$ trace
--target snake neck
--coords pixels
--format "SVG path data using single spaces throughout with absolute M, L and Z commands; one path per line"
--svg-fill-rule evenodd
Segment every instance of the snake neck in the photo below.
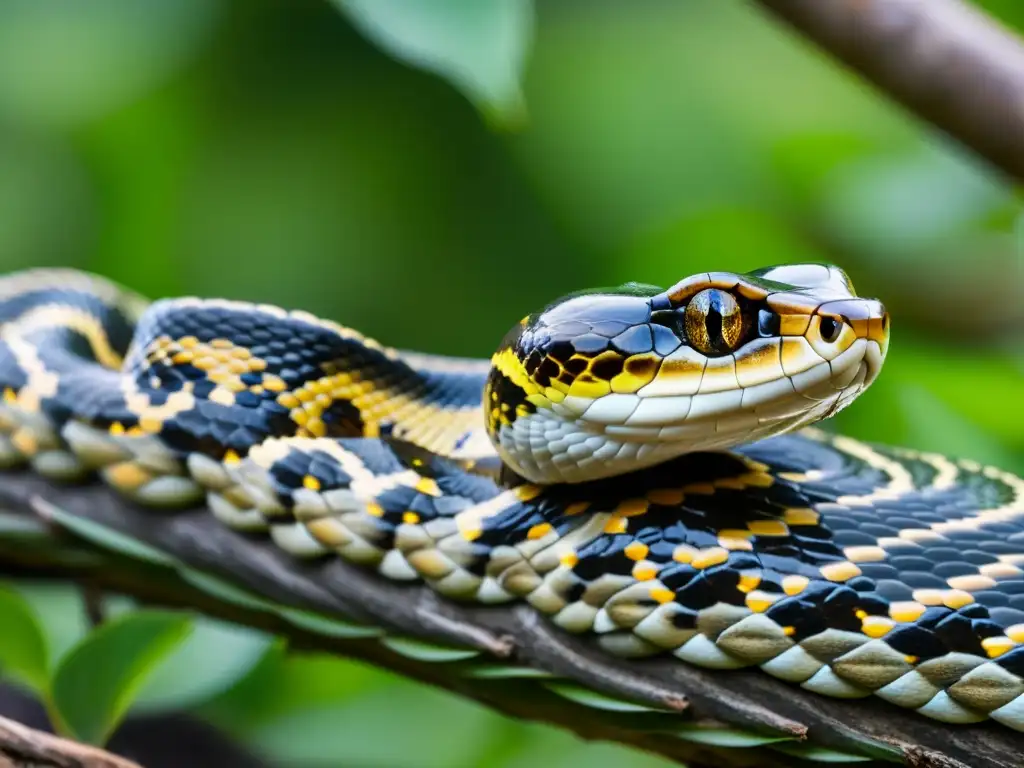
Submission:
M 410 443 L 432 453 L 463 462 L 484 461 L 494 456 L 480 416 L 480 397 L 487 364 L 401 352 L 384 346 L 349 328 L 300 312 L 287 312 L 276 307 L 220 300 L 178 299 L 154 303 L 141 320 L 125 364 L 124 398 L 140 430 L 160 435 L 174 447 L 186 452 L 198 450 L 221 459 L 208 445 L 240 455 L 269 437 L 327 438 L 387 437 Z

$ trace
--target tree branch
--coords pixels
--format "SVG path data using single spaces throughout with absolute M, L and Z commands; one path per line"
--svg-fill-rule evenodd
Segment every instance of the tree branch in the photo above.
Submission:
M 56 737 L 50 734 L 34 730 L 8 719 L 0 717 L 0 768 L 86 768 L 141 768 L 137 764 L 99 749 Z
M 899 103 L 968 146 L 1008 175 L 1024 182 L 1024 42 L 988 16 L 960 0 L 754 0 L 758 5 L 789 24 L 872 82 Z
M 186 608 L 288 637 L 293 647 L 352 656 L 473 699 L 508 715 L 563 726 L 585 738 L 619 741 L 693 766 L 760 766 L 776 768 L 801 764 L 776 748 L 800 750 L 812 746 L 908 764 L 931 767 L 1011 768 L 1024 748 L 1024 737 L 995 724 L 951 728 L 874 699 L 848 702 L 826 699 L 778 681 L 759 671 L 710 672 L 670 659 L 625 661 L 600 652 L 587 639 L 560 632 L 525 605 L 490 607 L 457 604 L 441 599 L 425 586 L 393 583 L 334 557 L 308 562 L 293 560 L 262 537 L 249 537 L 223 527 L 202 507 L 178 513 L 159 513 L 132 505 L 101 485 L 64 488 L 27 473 L 4 475 L 0 484 L 0 506 L 8 515 L 0 520 L 0 574 L 82 580 L 156 604 Z M 551 682 L 570 682 L 658 710 L 633 712 L 608 711 L 571 700 Z M 779 744 L 740 749 L 694 741 L 693 729 L 706 729 L 787 739 Z M 419 657 L 394 641 L 398 636 L 474 651 L 473 657 L 444 663 Z M 81 528 L 80 520 L 91 521 L 153 548 L 153 554 L 133 543 L 101 548 L 95 532 Z M 497 665 L 541 671 L 550 677 L 485 677 Z

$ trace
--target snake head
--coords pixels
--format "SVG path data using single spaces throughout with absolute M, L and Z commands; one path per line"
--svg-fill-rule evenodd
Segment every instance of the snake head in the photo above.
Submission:
M 667 290 L 633 284 L 617 290 L 571 295 L 522 320 L 507 336 L 494 356 L 485 392 L 487 430 L 503 460 L 520 475 L 534 483 L 577 482 L 633 471 L 688 452 L 723 449 L 784 432 L 830 417 L 853 401 L 878 375 L 889 345 L 889 317 L 880 301 L 857 297 L 846 273 L 834 266 L 803 264 L 767 268 L 746 274 L 711 272 L 688 277 Z

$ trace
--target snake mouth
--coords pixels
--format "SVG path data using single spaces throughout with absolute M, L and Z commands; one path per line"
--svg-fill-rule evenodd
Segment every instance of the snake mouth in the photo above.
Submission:
M 664 398 L 662 411 L 666 420 L 656 424 L 604 425 L 604 432 L 628 439 L 655 440 L 662 442 L 693 442 L 687 450 L 719 449 L 740 442 L 746 442 L 828 418 L 844 408 L 860 395 L 877 377 L 882 363 L 881 351 L 875 342 L 860 338 L 833 360 L 820 362 L 799 373 L 731 392 Z M 673 413 L 681 413 L 686 409 L 683 418 L 673 417 Z M 740 435 L 747 435 L 746 439 L 738 439 Z

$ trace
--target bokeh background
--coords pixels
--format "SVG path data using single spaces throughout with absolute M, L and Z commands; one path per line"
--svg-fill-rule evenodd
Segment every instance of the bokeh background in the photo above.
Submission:
M 0 0 L 0 272 L 41 265 L 73 266 L 106 275 L 152 297 L 189 294 L 267 301 L 310 310 L 354 326 L 390 344 L 441 353 L 486 356 L 517 318 L 567 291 L 634 280 L 664 285 L 707 269 L 738 270 L 801 260 L 834 262 L 847 269 L 861 293 L 881 297 L 894 314 L 894 335 L 887 369 L 872 389 L 830 426 L 857 437 L 970 457 L 1024 473 L 1024 226 L 1021 199 L 1010 185 L 933 129 L 914 119 L 742 0 L 539 0 L 212 0 Z M 505 720 L 479 707 L 344 660 L 287 654 L 274 638 L 202 621 L 188 641 L 148 681 L 133 711 L 140 715 L 187 712 L 215 726 L 270 765 L 382 767 L 576 765 L 652 768 L 662 761 L 607 745 L 586 745 L 549 728 Z M 86 631 L 77 595 L 49 585 L 17 584 L 39 612 L 55 659 Z M 1011 25 L 1024 28 L 1024 6 L 1016 0 L 989 0 L 982 5 Z

